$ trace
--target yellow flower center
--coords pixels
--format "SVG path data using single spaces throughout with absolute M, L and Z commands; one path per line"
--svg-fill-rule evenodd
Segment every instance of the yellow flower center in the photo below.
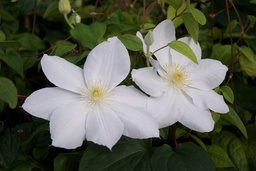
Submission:
M 189 75 L 185 69 L 181 66 L 177 64 L 166 64 L 163 69 L 165 70 L 164 74 L 161 74 L 164 79 L 165 77 L 165 79 L 170 86 L 174 91 L 178 93 L 182 93 L 182 92 L 186 91 L 186 90 L 190 83 L 190 80 Z
M 91 107 L 94 106 L 99 106 L 103 105 L 108 104 L 114 95 L 104 83 L 105 82 L 99 81 L 94 81 L 96 82 L 92 82 L 86 86 L 81 86 L 80 92 L 81 98 L 85 103 L 87 105 Z
M 93 87 L 90 91 L 89 89 L 90 93 L 90 99 L 95 100 L 93 101 L 97 101 L 103 98 L 104 94 L 104 90 L 99 87 Z
M 186 75 L 184 74 L 185 73 L 179 70 L 176 70 L 171 73 L 171 78 L 173 81 L 174 82 L 177 84 L 182 84 L 186 78 Z

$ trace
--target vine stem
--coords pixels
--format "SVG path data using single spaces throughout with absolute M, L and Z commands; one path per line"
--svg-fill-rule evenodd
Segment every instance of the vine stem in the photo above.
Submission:
M 67 24 L 72 28 L 70 29 L 74 29 L 74 28 L 70 23 L 68 20 L 67 14 L 64 14 L 65 21 L 67 22 Z
M 230 36 L 231 52 L 231 64 L 230 69 L 228 83 L 232 78 L 233 77 L 234 65 L 233 46 L 232 31 L 230 25 L 230 21 L 231 21 L 230 17 L 229 8 L 229 4 L 228 0 L 226 0 L 226 7 L 228 22 L 229 27 L 228 28 Z

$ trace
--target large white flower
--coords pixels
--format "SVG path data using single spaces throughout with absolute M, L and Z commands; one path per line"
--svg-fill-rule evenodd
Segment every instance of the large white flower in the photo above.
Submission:
M 95 47 L 88 56 L 83 69 L 66 61 L 61 57 L 44 55 L 41 61 L 43 71 L 49 80 L 58 87 L 44 88 L 33 93 L 28 97 L 22 107 L 32 115 L 43 118 L 50 121 L 50 130 L 53 146 L 69 149 L 75 148 L 81 145 L 84 139 L 106 146 L 111 149 L 112 147 L 120 138 L 123 135 L 133 138 L 140 138 L 159 137 L 159 132 L 157 123 L 153 118 L 146 110 L 146 97 L 132 86 L 117 86 L 128 75 L 130 68 L 130 63 L 128 51 L 122 43 L 115 37 L 113 37 Z
M 132 77 L 135 82 L 143 91 L 151 96 L 148 100 L 147 107 L 148 109 L 157 120 L 160 128 L 162 128 L 173 124 L 179 122 L 191 129 L 202 132 L 208 132 L 212 130 L 214 126 L 214 122 L 211 115 L 210 110 L 220 113 L 227 113 L 229 109 L 222 96 L 216 93 L 213 89 L 220 85 L 225 78 L 227 67 L 217 60 L 207 59 L 201 59 L 201 49 L 199 43 L 195 44 L 191 38 L 186 37 L 179 39 L 189 45 L 196 55 L 199 65 L 196 64 L 180 53 L 168 47 L 162 49 L 153 54 L 157 57 L 157 61 L 151 58 L 151 64 L 154 66 L 135 70 L 132 71 Z M 162 41 L 157 40 L 150 52 L 152 52 L 166 45 L 173 40 L 175 33 L 170 20 L 166 20 L 157 26 L 153 32 L 155 38 L 161 38 Z M 168 30 L 166 27 L 167 25 L 171 26 Z

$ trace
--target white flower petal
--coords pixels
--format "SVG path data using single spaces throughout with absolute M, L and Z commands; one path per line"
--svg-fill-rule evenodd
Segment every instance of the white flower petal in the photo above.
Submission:
M 50 116 L 55 109 L 59 107 L 68 105 L 74 101 L 78 99 L 78 95 L 72 92 L 56 87 L 53 88 L 44 88 L 34 92 L 29 96 L 26 99 L 23 105 L 22 104 L 23 109 L 32 115 L 48 120 L 50 119 Z
M 106 41 L 98 45 L 90 52 L 84 65 L 84 76 L 87 84 L 94 82 L 103 81 L 109 88 L 113 88 L 119 84 L 128 75 L 130 68 L 130 60 L 128 52 L 124 45 L 121 42 L 117 37 L 112 37 L 114 38 L 110 38 Z
M 148 97 L 144 94 L 138 90 L 133 86 L 118 86 L 112 91 L 114 95 L 115 101 L 117 101 L 121 103 L 125 104 L 132 107 L 142 107 L 146 108 L 146 102 Z
M 179 122 L 183 124 L 185 126 L 193 130 L 200 132 L 209 132 L 213 130 L 214 126 L 214 122 L 211 115 L 210 111 L 206 109 L 202 109 L 194 105 L 191 100 L 187 97 L 183 96 L 180 96 L 180 100 L 181 99 L 184 106 L 184 112 L 182 116 L 179 120 Z
M 140 37 L 140 41 L 141 40 L 143 45 L 143 49 L 144 53 L 147 53 L 146 50 L 147 52 L 147 48 L 146 45 L 144 41 L 144 39 L 141 33 L 139 32 L 137 32 L 136 35 L 139 39 Z
M 86 122 L 86 128 L 85 126 L 86 132 L 86 136 L 87 140 L 91 141 L 100 145 L 102 145 L 107 146 L 110 150 L 115 145 L 122 135 L 122 134 L 124 130 L 124 126 L 120 119 L 118 117 L 116 113 L 110 109 L 104 106 L 100 106 L 100 108 L 95 108 L 91 109 L 88 115 Z
M 175 93 L 167 91 L 168 92 L 163 93 L 160 97 L 151 97 L 148 99 L 147 108 L 148 110 L 157 121 L 160 129 L 171 125 L 175 123 L 181 118 L 183 111 L 184 106 L 179 101 L 179 95 Z
M 151 65 L 152 65 L 154 69 L 158 70 L 161 66 L 160 67 L 159 61 L 156 60 L 151 57 L 149 58 Z
M 190 90 L 186 92 L 193 100 L 193 102 L 194 104 L 202 109 L 208 109 L 208 108 L 212 110 L 213 111 L 220 113 L 226 113 L 230 110 L 229 109 L 227 105 L 224 101 L 223 96 L 220 95 L 215 92 L 216 91 L 210 90 L 206 90 L 204 91 L 196 89 L 188 89 Z
M 194 70 L 194 72 L 190 74 L 192 78 L 191 87 L 192 87 L 204 90 L 209 90 L 215 88 L 221 84 L 224 79 L 226 75 L 227 70 L 228 70 L 226 66 L 221 63 L 220 61 L 209 59 L 204 59 L 199 62 L 198 69 L 196 70 Z
M 85 126 L 86 118 L 89 110 L 90 109 L 85 107 L 82 102 L 76 101 L 78 102 L 72 102 L 74 103 L 68 105 L 62 106 L 56 109 L 52 114 L 50 118 L 50 130 L 52 141 L 52 145 L 58 147 L 69 149 L 73 149 L 78 147 L 81 146 L 85 138 Z
M 150 47 L 150 52 L 153 52 L 162 47 L 165 46 L 173 40 L 175 40 L 176 39 L 175 34 L 175 29 L 172 21 L 170 20 L 164 20 L 155 27 L 153 31 L 153 35 L 154 41 L 152 45 Z
M 75 92 L 79 92 L 82 85 L 86 84 L 85 83 L 83 75 L 83 70 L 77 66 L 69 62 L 62 58 L 55 56 L 49 56 L 45 54 L 44 55 L 41 61 L 42 69 L 46 76 L 52 83 L 61 88 Z
M 164 65 L 171 63 L 172 59 L 172 56 L 170 47 L 166 47 L 160 50 L 155 53 L 154 54 L 159 62 L 160 66 L 163 68 L 166 66 Z
M 123 123 L 124 125 L 124 130 L 123 135 L 133 138 L 139 138 L 141 139 L 153 137 L 159 137 L 159 135 L 158 124 L 150 114 L 145 108 L 137 108 L 128 106 L 118 102 L 113 102 L 110 107 L 118 114 L 118 116 Z
M 152 96 L 159 96 L 166 90 L 167 86 L 165 82 L 162 78 L 157 75 L 156 70 L 153 69 L 153 67 L 146 67 L 148 68 L 134 69 L 133 69 L 131 74 L 132 74 L 133 81 L 146 93 Z

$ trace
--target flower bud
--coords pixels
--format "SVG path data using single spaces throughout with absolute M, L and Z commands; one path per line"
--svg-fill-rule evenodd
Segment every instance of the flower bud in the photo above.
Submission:
M 148 46 L 148 47 L 152 45 L 154 41 L 153 34 L 153 33 L 151 30 L 149 31 L 148 32 L 144 38 L 144 43 L 145 41 L 146 46 Z
M 65 15 L 71 12 L 71 6 L 69 0 L 59 0 L 59 4 L 58 8 L 59 6 L 59 11 L 63 14 Z

